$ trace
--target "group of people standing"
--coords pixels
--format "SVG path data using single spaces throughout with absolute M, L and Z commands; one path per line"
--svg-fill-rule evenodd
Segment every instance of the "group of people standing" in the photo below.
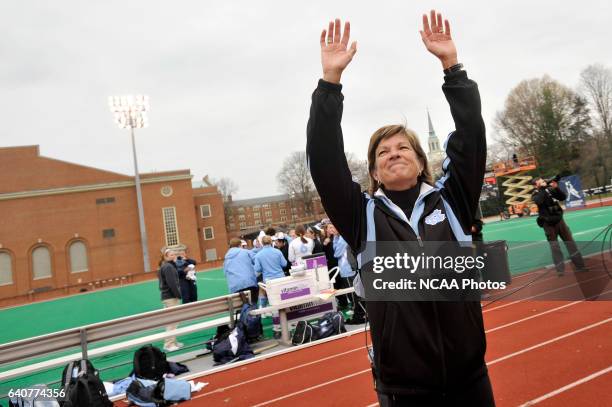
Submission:
M 303 257 L 318 253 L 325 254 L 329 270 L 339 266 L 339 271 L 335 281 L 334 288 L 338 289 L 352 287 L 352 280 L 356 273 L 356 263 L 347 242 L 341 237 L 335 228 L 327 219 L 315 227 L 305 227 L 300 225 L 286 233 L 276 231 L 273 227 L 260 232 L 259 236 L 253 240 L 251 249 L 244 240 L 237 238 L 230 239 L 230 247 L 225 256 L 223 267 L 230 293 L 249 291 L 251 295 L 251 302 L 265 308 L 267 304 L 267 298 L 264 290 L 260 290 L 258 282 L 266 283 L 271 280 L 291 275 L 289 271 L 292 265 L 297 265 Z M 346 322 L 358 324 L 365 321 L 363 308 L 357 299 L 351 295 L 343 295 L 338 297 L 338 305 L 342 309 L 353 312 L 353 317 Z M 274 331 L 277 337 L 280 327 L 277 315 L 273 314 Z

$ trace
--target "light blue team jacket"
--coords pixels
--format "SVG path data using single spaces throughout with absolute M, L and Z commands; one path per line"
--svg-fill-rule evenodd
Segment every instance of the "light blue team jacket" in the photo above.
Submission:
M 281 251 L 270 246 L 264 246 L 255 256 L 254 267 L 256 273 L 262 273 L 264 282 L 277 278 L 286 277 L 282 268 L 287 266 L 287 262 Z
M 230 293 L 235 293 L 250 287 L 257 287 L 257 279 L 253 264 L 253 259 L 254 255 L 248 250 L 240 248 L 233 247 L 225 255 L 223 267 Z

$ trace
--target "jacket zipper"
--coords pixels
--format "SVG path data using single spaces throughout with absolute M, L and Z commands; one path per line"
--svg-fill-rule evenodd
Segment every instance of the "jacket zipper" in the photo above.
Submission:
M 424 245 L 420 236 L 417 233 L 417 236 L 416 236 L 420 247 L 424 247 Z

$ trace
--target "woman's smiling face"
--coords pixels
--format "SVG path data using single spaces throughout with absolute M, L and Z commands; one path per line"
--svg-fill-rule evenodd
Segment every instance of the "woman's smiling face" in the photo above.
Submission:
M 407 137 L 402 134 L 397 134 L 380 142 L 376 149 L 375 156 L 376 161 L 372 175 L 389 190 L 401 191 L 411 188 L 417 184 L 417 178 L 422 170 L 423 166 L 411 145 Z

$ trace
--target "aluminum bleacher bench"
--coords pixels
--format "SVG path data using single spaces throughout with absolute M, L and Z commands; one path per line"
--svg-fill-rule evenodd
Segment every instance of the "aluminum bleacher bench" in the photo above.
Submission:
M 137 346 L 162 340 L 168 337 L 184 335 L 227 324 L 233 325 L 236 312 L 248 297 L 248 292 L 227 295 L 169 308 L 152 311 L 57 332 L 0 345 L 0 382 L 36 372 L 64 365 L 76 359 L 97 357 Z M 5 371 L 3 367 L 15 363 L 46 356 L 56 352 L 69 351 L 79 347 L 81 351 Z M 161 328 L 167 325 L 216 316 L 218 317 L 207 321 L 198 322 L 170 331 L 147 333 L 143 331 Z M 127 335 L 132 336 L 116 343 L 89 349 L 90 345 L 100 344 L 102 341 L 115 340 Z M 144 336 L 134 338 L 133 335 L 144 332 Z

